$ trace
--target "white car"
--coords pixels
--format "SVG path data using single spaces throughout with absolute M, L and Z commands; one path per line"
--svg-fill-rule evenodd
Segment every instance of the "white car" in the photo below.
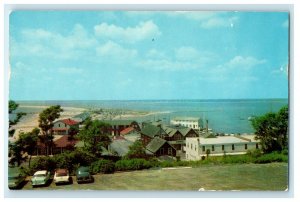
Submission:
M 70 179 L 69 173 L 67 169 L 58 169 L 55 171 L 54 178 L 54 182 L 56 185 L 61 184 L 67 184 L 65 183 L 69 184 L 71 182 Z
M 50 172 L 46 170 L 43 170 L 35 172 L 31 179 L 32 186 L 46 185 L 50 179 Z

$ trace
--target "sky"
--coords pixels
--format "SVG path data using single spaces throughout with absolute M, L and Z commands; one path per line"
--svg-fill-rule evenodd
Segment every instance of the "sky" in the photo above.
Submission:
M 10 67 L 9 98 L 15 100 L 125 100 L 164 99 L 235 99 L 288 98 L 289 30 L 289 14 L 285 12 L 203 12 L 171 11 L 167 12 L 147 11 L 15 11 L 10 14 L 9 31 L 9 59 Z

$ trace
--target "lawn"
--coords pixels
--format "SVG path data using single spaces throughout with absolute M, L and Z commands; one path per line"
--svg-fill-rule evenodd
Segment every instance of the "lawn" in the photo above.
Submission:
M 90 184 L 78 184 L 73 176 L 73 184 L 57 186 L 53 183 L 48 187 L 34 188 L 45 190 L 53 189 L 74 190 L 78 189 L 85 190 L 87 189 L 92 190 L 196 190 L 196 191 L 203 187 L 206 190 L 239 190 L 248 191 L 259 190 L 263 191 L 267 190 L 282 191 L 286 190 L 288 186 L 288 163 L 272 163 L 268 164 L 247 164 L 209 165 L 205 165 L 195 168 L 157 169 L 159 170 L 147 170 L 127 172 L 122 172 L 111 174 L 94 175 L 95 182 Z M 22 189 L 32 189 L 29 181 Z

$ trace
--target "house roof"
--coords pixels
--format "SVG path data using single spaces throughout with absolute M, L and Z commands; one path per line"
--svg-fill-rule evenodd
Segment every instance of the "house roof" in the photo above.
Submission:
M 243 143 L 249 143 L 249 141 L 233 136 L 218 136 L 214 138 L 206 138 L 200 137 L 200 143 L 201 145 L 210 144 L 226 144 Z M 258 142 L 256 141 L 250 141 L 253 142 Z
M 77 140 L 69 140 L 69 136 L 67 135 L 63 135 L 63 136 L 55 141 L 54 142 L 57 148 L 58 147 L 67 147 L 69 145 L 73 145 L 73 146 L 79 141 Z
M 120 126 L 121 124 L 121 126 L 130 125 L 133 123 L 136 123 L 136 121 L 132 120 L 101 120 L 102 122 L 107 123 L 113 126 L 118 126 L 116 125 Z
M 88 118 L 89 116 L 90 118 L 90 113 L 86 112 L 85 112 L 78 114 L 72 117 L 76 119 L 78 118 L 82 120 L 84 120 Z
M 135 130 L 134 129 L 133 127 L 129 127 L 127 128 L 126 128 L 120 132 L 121 135 L 125 135 Z
M 62 122 L 66 124 L 72 126 L 70 125 L 75 125 L 80 123 L 76 121 L 69 118 L 70 119 L 66 119 L 58 120 L 54 123 L 58 122 Z
M 47 170 L 42 170 L 35 172 L 34 175 L 46 175 L 47 174 Z
M 130 147 L 133 143 L 133 142 L 123 139 L 116 139 L 118 140 L 113 140 L 111 144 L 110 145 L 111 150 L 112 150 L 118 153 L 119 156 L 124 156 L 128 153 L 129 149 L 129 145 Z
M 153 153 L 154 153 L 166 143 L 167 141 L 158 137 L 155 137 L 146 147 L 146 149 Z
M 145 135 L 150 137 L 154 137 L 159 134 L 160 130 L 160 128 L 151 124 L 147 124 L 143 129 L 142 127 L 141 133 Z
M 200 119 L 201 118 L 191 117 L 175 117 L 170 120 L 183 121 L 199 121 Z

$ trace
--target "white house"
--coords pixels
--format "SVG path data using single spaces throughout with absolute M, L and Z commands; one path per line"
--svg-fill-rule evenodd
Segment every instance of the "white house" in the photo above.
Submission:
M 67 135 L 69 134 L 69 130 L 71 127 L 72 126 L 79 128 L 79 122 L 75 121 L 71 119 L 65 119 L 61 120 L 58 120 L 54 122 L 54 127 L 53 125 L 52 132 L 53 130 L 54 134 L 59 135 Z
M 176 125 L 183 126 L 191 128 L 198 130 L 201 130 L 199 129 L 203 128 L 202 120 L 200 118 L 190 117 L 175 117 L 170 120 L 170 124 L 172 125 Z
M 207 150 L 209 150 L 209 155 L 213 156 L 224 155 L 224 153 L 229 155 L 244 154 L 248 151 L 246 150 L 251 150 L 260 148 L 259 142 L 254 139 L 254 135 L 245 135 L 241 136 L 218 136 L 210 138 L 199 137 L 195 138 L 186 138 L 186 160 L 200 160 L 202 156 L 206 156 Z

